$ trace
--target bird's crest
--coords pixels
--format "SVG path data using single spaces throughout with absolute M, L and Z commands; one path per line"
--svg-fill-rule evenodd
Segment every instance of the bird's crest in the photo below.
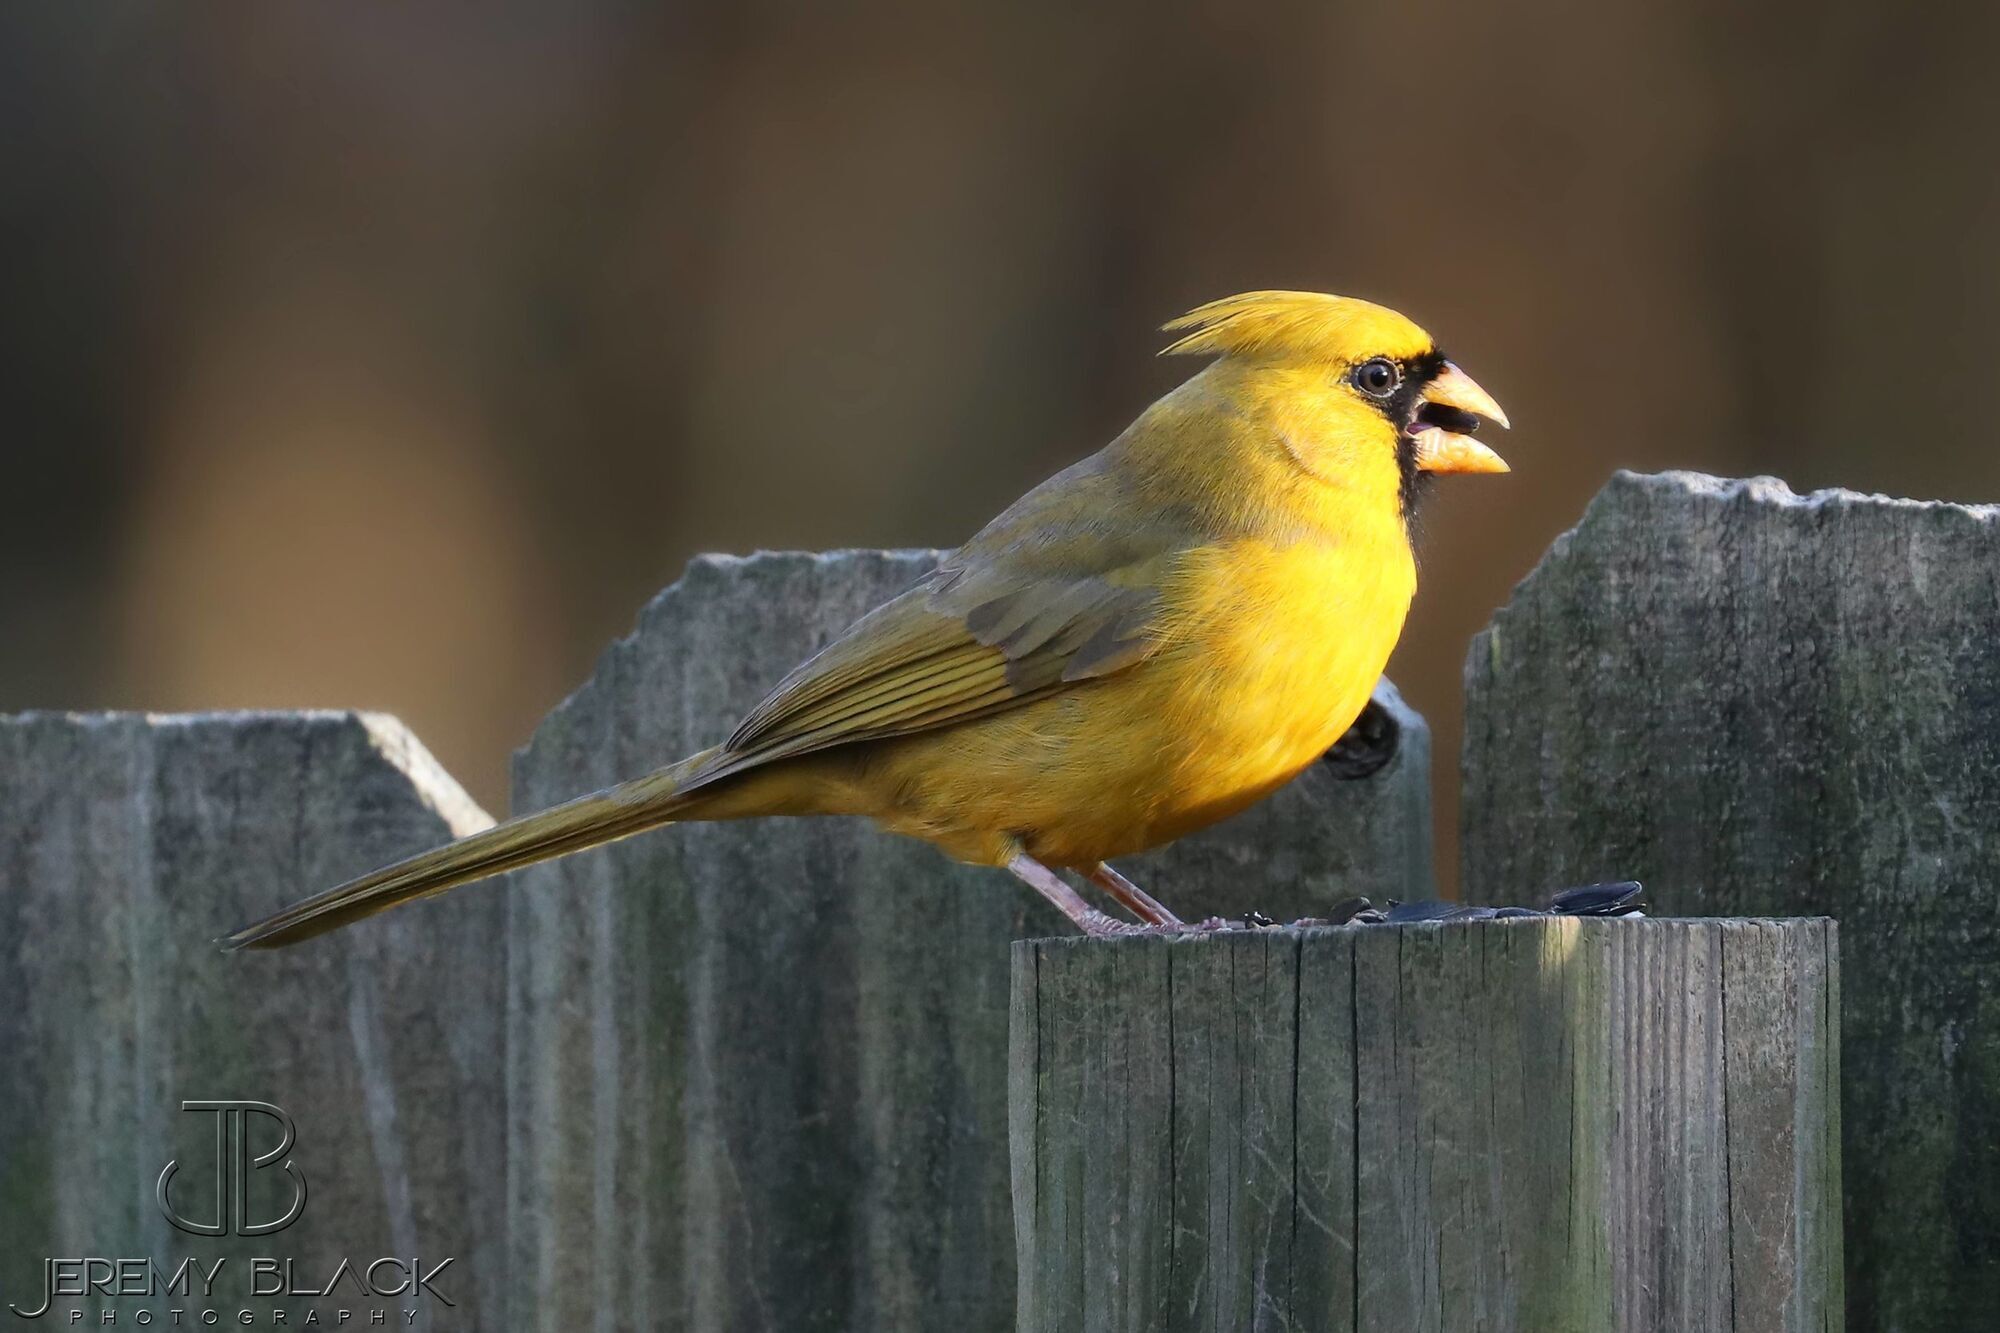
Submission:
M 1160 354 L 1234 355 L 1246 358 L 1293 357 L 1345 362 L 1379 355 L 1406 360 L 1432 351 L 1430 335 L 1399 313 L 1363 300 L 1311 292 L 1271 290 L 1251 292 L 1212 301 L 1165 325 L 1164 331 L 1188 331 Z

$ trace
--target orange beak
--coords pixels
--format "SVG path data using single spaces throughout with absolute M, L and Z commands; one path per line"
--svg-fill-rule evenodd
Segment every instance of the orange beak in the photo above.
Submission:
M 1448 361 L 1441 372 L 1430 381 L 1423 392 L 1414 427 L 1417 469 L 1433 473 L 1508 473 L 1509 466 L 1496 452 L 1472 438 L 1482 418 L 1508 429 L 1508 418 L 1497 402 L 1468 375 Z

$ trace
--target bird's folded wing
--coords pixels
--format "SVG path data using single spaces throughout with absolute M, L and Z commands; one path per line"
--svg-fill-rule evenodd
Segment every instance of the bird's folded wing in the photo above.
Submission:
M 1068 542 L 1061 562 L 1032 555 L 994 562 L 945 563 L 916 586 L 857 622 L 829 646 L 792 673 L 746 717 L 699 780 L 707 781 L 754 765 L 847 743 L 924 731 L 1017 706 L 1074 684 L 1120 671 L 1149 655 L 1160 643 L 1160 589 L 1172 569 L 1172 552 L 1136 552 L 1129 541 L 1102 544 Z

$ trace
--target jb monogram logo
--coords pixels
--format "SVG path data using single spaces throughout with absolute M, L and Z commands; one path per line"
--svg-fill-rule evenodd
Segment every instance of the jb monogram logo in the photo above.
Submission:
M 176 1209 L 169 1190 L 180 1167 L 178 1159 L 167 1162 L 158 1180 L 156 1195 L 161 1212 L 176 1227 L 191 1234 L 210 1236 L 262 1236 L 282 1231 L 302 1216 L 307 1196 L 306 1179 L 294 1163 L 285 1159 L 282 1169 L 295 1186 L 291 1205 L 276 1219 L 252 1223 L 246 1217 L 249 1180 L 252 1172 L 285 1158 L 297 1141 L 294 1121 L 280 1108 L 262 1101 L 195 1101 L 182 1101 L 181 1111 L 215 1115 L 215 1156 L 213 1174 L 213 1222 L 190 1220 Z M 253 1114 L 275 1120 L 282 1129 L 278 1145 L 253 1158 L 244 1121 Z

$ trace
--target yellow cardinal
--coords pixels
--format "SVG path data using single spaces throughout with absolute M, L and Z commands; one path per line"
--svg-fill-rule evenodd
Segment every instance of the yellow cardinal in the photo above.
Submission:
M 1212 363 L 1149 408 L 1114 442 L 1029 492 L 909 590 L 863 617 L 779 684 L 720 745 L 628 783 L 484 831 L 326 891 L 227 937 L 230 947 L 287 945 L 421 896 L 676 822 L 778 815 L 863 815 L 967 862 L 1007 868 L 1091 935 L 1181 927 L 1175 915 L 1105 864 L 1226 818 L 1284 784 L 1338 739 L 1365 705 L 1399 635 L 1416 585 L 1409 521 L 1431 473 L 1507 471 L 1503 460 L 1472 437 L 1482 417 L 1506 426 L 1500 406 L 1405 317 L 1360 299 L 1269 290 L 1211 302 L 1166 327 L 1186 333 L 1166 351 L 1213 356 Z M 1145 923 L 1134 927 L 1093 908 L 1056 871 L 1077 870 Z

